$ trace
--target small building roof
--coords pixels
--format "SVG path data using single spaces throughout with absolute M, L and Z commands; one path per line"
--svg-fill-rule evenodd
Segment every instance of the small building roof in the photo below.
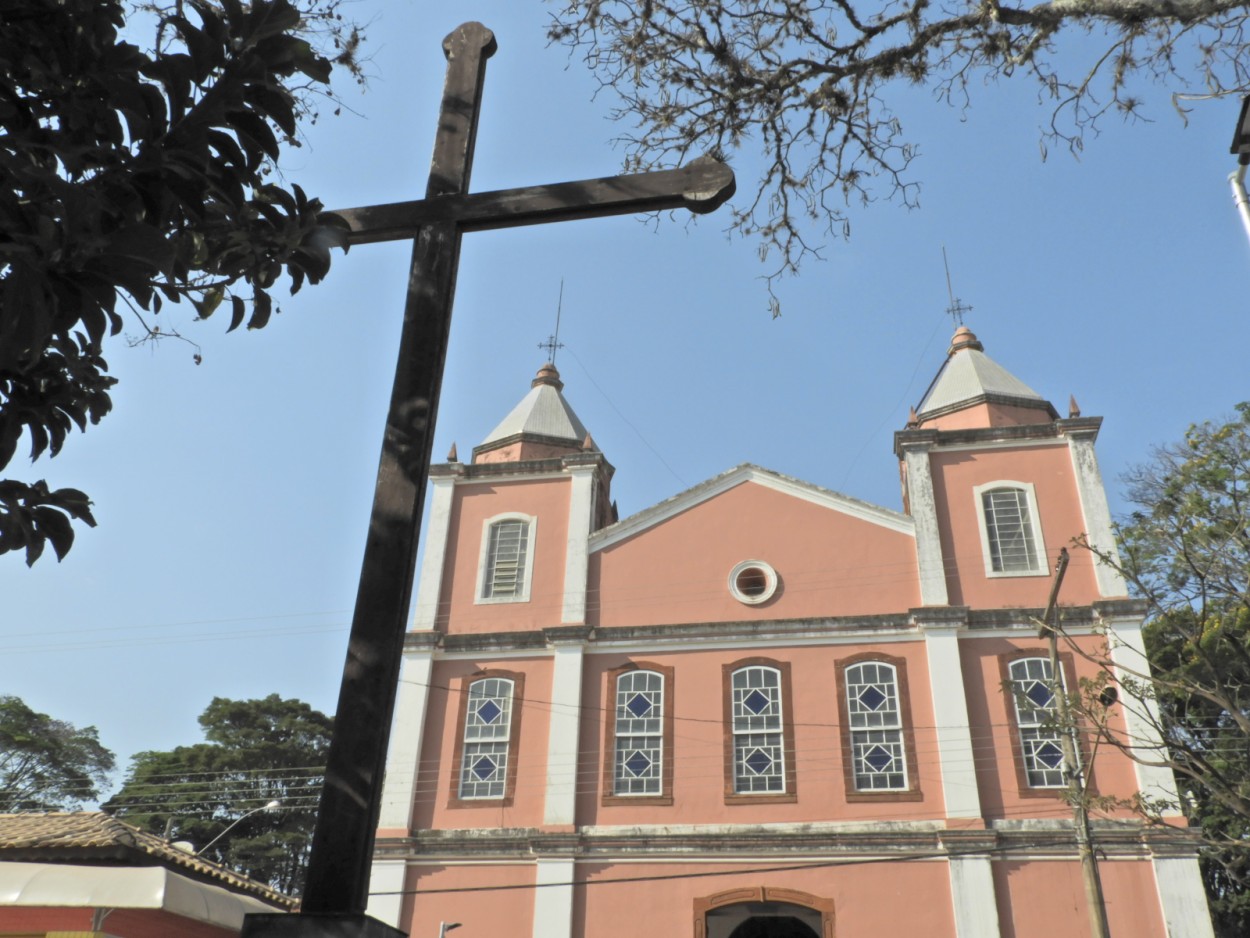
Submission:
M 580 445 L 587 435 L 586 429 L 560 392 L 564 386 L 554 365 L 548 362 L 538 372 L 531 385 L 531 389 L 513 409 L 488 435 L 481 445 L 485 446 L 519 434 L 528 434 L 553 439 L 567 439 Z
M 1052 419 L 1058 415 L 1047 400 L 984 353 L 983 345 L 967 326 L 960 326 L 953 336 L 947 358 L 916 410 L 919 422 L 977 404 L 987 403 L 1045 410 Z
M 292 909 L 297 904 L 296 900 L 219 864 L 204 859 L 103 812 L 55 812 L 41 813 L 0 814 L 0 862 L 27 862 L 61 864 L 105 864 L 113 866 L 147 867 L 160 866 L 201 880 L 214 882 L 232 891 L 252 896 L 280 909 Z

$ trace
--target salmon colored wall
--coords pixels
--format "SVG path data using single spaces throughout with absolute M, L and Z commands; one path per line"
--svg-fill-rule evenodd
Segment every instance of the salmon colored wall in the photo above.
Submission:
M 944 811 L 936 755 L 931 698 L 923 641 L 864 645 L 696 651 L 632 656 L 610 654 L 587 655 L 584 666 L 581 783 L 577 807 L 579 825 L 710 824 L 942 818 Z M 837 706 L 836 661 L 873 649 L 905 661 L 919 764 L 908 769 L 918 773 L 922 801 L 892 801 L 847 802 L 843 747 Z M 753 654 L 790 665 L 798 802 L 786 803 L 763 795 L 749 803 L 726 804 L 722 666 Z M 635 660 L 675 670 L 668 704 L 673 708 L 673 804 L 602 804 L 604 759 L 604 721 L 613 718 L 614 694 L 607 686 L 607 672 Z
M 903 612 L 920 604 L 913 537 L 748 481 L 634 536 L 591 554 L 587 623 L 603 626 L 630 626 L 694 622 L 865 615 Z M 758 605 L 741 604 L 728 591 L 728 574 L 737 563 L 749 559 L 764 560 L 777 570 L 781 584 L 772 600 Z
M 440 921 L 461 923 L 462 929 L 456 930 L 468 938 L 484 936 L 528 936 L 532 934 L 534 891 L 530 889 L 516 889 L 470 893 L 436 893 L 438 889 L 534 884 L 535 870 L 532 864 L 466 865 L 423 865 L 409 867 L 406 888 L 420 891 L 405 907 L 401 927 L 413 938 L 436 938 Z
M 1052 419 L 1045 409 L 1008 405 L 982 403 L 934 418 L 926 418 L 918 425 L 926 429 L 955 430 L 1007 426 L 1049 424 Z
M 528 630 L 559 625 L 562 612 L 570 490 L 567 477 L 519 482 L 495 482 L 457 485 L 454 494 L 444 574 L 439 602 L 438 627 L 451 634 L 495 632 Z M 533 573 L 529 602 L 474 603 L 485 520 L 511 511 L 538 517 L 533 545 Z
M 936 505 L 950 604 L 977 608 L 1044 607 L 1051 587 L 1047 576 L 987 577 L 980 532 L 980 506 L 973 491 L 976 486 L 1003 479 L 1034 484 L 1044 546 L 1044 569 L 1051 570 L 1060 548 L 1068 547 L 1072 556 L 1060 600 L 1065 604 L 1087 604 L 1100 599 L 1090 554 L 1070 548 L 1072 539 L 1086 531 L 1068 447 L 1062 444 L 972 451 L 934 452 L 931 458 Z
M 734 864 L 697 863 L 577 864 L 578 878 L 596 882 L 629 876 L 679 876 L 631 885 L 595 885 L 576 889 L 573 934 L 576 938 L 593 938 L 622 933 L 671 938 L 691 938 L 694 934 L 694 900 L 735 888 L 769 886 L 801 891 L 834 901 L 834 935 L 842 937 L 914 934 L 926 938 L 951 938 L 955 935 L 948 874 L 946 863 L 912 862 L 837 866 L 776 873 L 732 873 Z M 777 859 L 785 863 L 803 862 L 796 856 Z M 699 873 L 730 873 L 699 878 Z
M 1075 860 L 995 862 L 994 873 L 1002 938 L 1053 938 L 1058 935 L 1079 937 L 1090 933 L 1088 912 L 1079 862 Z M 1165 938 L 1166 929 L 1162 918 L 1152 864 L 1143 860 L 1104 860 L 1098 864 L 1106 904 L 1109 933 L 1137 938 Z
M 103 933 L 120 938 L 236 938 L 238 931 L 213 926 L 156 909 L 119 909 L 111 911 L 103 925 Z M 0 933 L 41 934 L 52 931 L 89 933 L 94 910 L 87 908 L 65 908 L 7 907 L 0 909 Z
M 1011 698 L 1005 693 L 999 656 L 1019 651 L 1035 652 L 1043 658 L 1048 654 L 1045 641 L 1023 638 L 974 638 L 961 640 L 960 646 L 966 696 L 973 733 L 972 741 L 977 763 L 977 776 L 984 817 L 993 818 L 1049 817 L 1071 819 L 1072 811 L 1057 790 L 1022 788 L 1017 776 L 1018 744 L 1012 728 Z M 1096 794 L 1128 798 L 1138 790 L 1131 760 L 1106 746 L 1101 746 L 1091 764 L 1089 744 L 1083 744 L 1083 761 Z M 1078 681 L 1097 677 L 1097 667 L 1074 654 L 1071 661 Z M 1095 635 L 1074 639 L 1081 648 L 1094 654 L 1102 651 L 1103 640 Z M 1108 713 L 1111 729 L 1124 733 L 1122 707 L 1116 705 Z M 1093 817 L 1133 817 L 1131 811 L 1110 809 L 1096 813 Z
M 552 663 L 550 658 L 524 658 L 500 661 L 492 659 L 435 661 L 432 673 L 413 823 L 416 829 L 455 829 L 485 827 L 535 827 L 543 825 L 549 718 L 549 706 L 543 702 L 551 700 Z M 514 701 L 512 717 L 514 726 L 519 716 L 520 728 L 508 773 L 516 778 L 513 803 L 506 807 L 499 801 L 486 799 L 463 807 L 448 807 L 459 780 L 453 778 L 456 753 L 461 741 L 457 738 L 461 679 L 484 670 L 502 670 L 524 674 L 523 701 Z

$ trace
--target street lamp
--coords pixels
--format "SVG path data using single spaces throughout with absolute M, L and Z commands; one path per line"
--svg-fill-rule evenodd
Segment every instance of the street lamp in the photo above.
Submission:
M 281 802 L 275 799 L 262 806 L 253 809 L 242 815 L 229 825 L 206 845 L 195 852 L 196 857 L 201 855 L 233 829 L 237 825 L 252 815 L 262 811 L 271 811 L 275 810 L 281 806 Z
M 440 927 L 439 938 L 446 938 L 446 934 L 447 932 L 460 927 L 462 923 L 448 923 L 444 921 L 440 923 Z
M 1238 122 L 1230 152 L 1238 157 L 1239 167 L 1229 177 L 1235 203 L 1249 238 L 1250 236 L 1250 203 L 1245 186 L 1245 178 L 1250 159 L 1250 96 L 1246 96 L 1243 100 Z

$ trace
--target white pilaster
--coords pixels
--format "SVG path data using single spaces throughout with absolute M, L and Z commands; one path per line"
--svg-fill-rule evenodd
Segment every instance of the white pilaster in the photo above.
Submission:
M 949 604 L 948 595 L 928 449 L 913 444 L 906 447 L 904 455 L 910 513 L 915 523 L 916 548 L 922 605 L 939 606 Z
M 1197 859 L 1192 857 L 1155 857 L 1153 861 L 1161 906 L 1167 935 L 1171 938 L 1213 938 L 1214 934 L 1208 905 L 1199 870 Z
M 433 647 L 405 648 L 402 661 L 394 716 L 388 750 L 378 827 L 409 830 L 412 810 L 418 782 L 422 741 L 432 667 Z
M 927 622 L 922 618 L 924 610 L 917 610 L 918 620 L 924 632 L 942 788 L 947 818 L 978 818 L 982 816 L 975 770 L 976 760 L 972 741 L 956 624 L 949 621 Z
M 394 927 L 402 930 L 403 926 L 400 921 L 404 896 L 406 865 L 405 860 L 376 860 L 372 863 L 369 885 L 370 890 L 366 911 L 368 915 Z
M 568 625 L 582 624 L 585 620 L 588 567 L 588 542 L 592 518 L 596 465 L 570 466 L 571 488 L 565 566 L 565 575 L 562 616 L 561 622 Z
M 1159 761 L 1165 752 L 1159 730 L 1160 717 L 1156 702 L 1148 693 L 1140 700 L 1136 694 L 1125 694 L 1120 704 L 1130 742 L 1141 743 L 1130 748 L 1139 789 L 1148 799 L 1165 801 L 1177 805 L 1176 811 L 1180 814 L 1179 797 L 1171 770 L 1165 766 L 1149 764 Z M 1139 685 L 1150 672 L 1145 652 L 1141 618 L 1124 618 L 1107 619 L 1107 637 L 1111 657 L 1120 678 Z
M 552 639 L 553 666 L 547 764 L 547 783 L 544 818 L 544 824 L 566 826 L 574 824 L 578 772 L 580 695 L 581 691 L 585 629 L 570 629 L 578 635 Z M 560 630 L 548 630 L 548 636 Z
M 1000 928 L 994 889 L 991 860 L 985 856 L 952 857 L 949 861 L 950 879 L 957 938 L 1000 938 Z
M 573 882 L 575 871 L 575 862 L 571 859 L 538 858 L 536 862 L 536 886 L 534 902 L 533 938 L 571 938 L 573 909 Z
M 1085 524 L 1085 533 L 1092 548 L 1119 561 L 1110 512 L 1094 448 L 1093 431 L 1068 434 L 1068 443 Z M 1114 567 L 1103 562 L 1094 554 L 1095 574 L 1101 596 L 1108 598 L 1127 596 L 1127 588 L 1123 577 Z
M 433 491 L 429 504 L 428 521 L 422 561 L 417 589 L 412 631 L 434 630 L 439 604 L 451 515 L 452 498 L 456 479 L 450 476 L 439 476 L 432 479 Z

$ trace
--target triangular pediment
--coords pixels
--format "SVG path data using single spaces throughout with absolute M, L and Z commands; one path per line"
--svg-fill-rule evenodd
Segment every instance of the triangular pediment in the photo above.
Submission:
M 914 520 L 908 515 L 885 508 L 751 464 L 742 464 L 655 505 L 596 532 L 590 537 L 589 548 L 593 553 L 640 534 L 740 486 L 755 484 L 779 493 L 903 534 L 915 537 Z

